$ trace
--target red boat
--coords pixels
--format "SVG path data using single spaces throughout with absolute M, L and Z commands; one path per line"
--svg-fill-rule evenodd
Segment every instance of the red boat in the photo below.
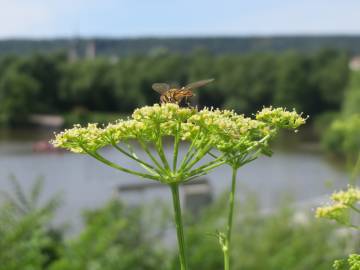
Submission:
M 52 144 L 45 140 L 41 140 L 34 143 L 32 148 L 34 152 L 45 153 L 49 153 L 58 152 L 62 151 L 59 149 L 54 147 Z

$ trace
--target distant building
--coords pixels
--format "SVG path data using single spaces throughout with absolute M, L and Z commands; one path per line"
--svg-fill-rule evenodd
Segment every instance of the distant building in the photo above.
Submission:
M 79 43 L 80 43 L 78 38 L 75 38 L 70 41 L 70 42 L 68 50 L 68 60 L 71 64 L 72 63 L 76 62 L 79 58 Z
M 95 41 L 88 41 L 86 45 L 85 56 L 86 59 L 92 60 L 96 58 L 96 45 Z
M 360 70 L 360 56 L 356 56 L 352 58 L 349 63 L 349 68 L 352 70 Z
M 68 61 L 72 63 L 84 58 L 90 60 L 92 60 L 96 58 L 96 42 L 93 40 L 83 41 L 79 38 L 75 38 L 71 40 L 70 41 L 68 47 Z

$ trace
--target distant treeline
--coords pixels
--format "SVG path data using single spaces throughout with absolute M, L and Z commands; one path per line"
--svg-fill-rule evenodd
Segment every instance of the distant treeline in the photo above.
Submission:
M 60 114 L 72 111 L 87 111 L 129 113 L 136 107 L 157 102 L 159 95 L 150 88 L 153 82 L 164 82 L 184 84 L 201 79 L 215 78 L 215 81 L 206 87 L 197 90 L 197 102 L 201 105 L 231 108 L 247 114 L 252 113 L 266 105 L 285 106 L 315 116 L 326 111 L 338 110 L 342 102 L 345 87 L 348 81 L 348 54 L 342 51 L 328 50 L 321 50 L 313 54 L 306 54 L 290 51 L 282 54 L 266 53 L 214 55 L 200 50 L 187 55 L 170 53 L 164 53 L 153 55 L 136 55 L 123 58 L 115 62 L 106 58 L 100 58 L 70 62 L 65 54 L 36 54 L 26 57 L 8 56 L 0 59 L 0 123 L 23 123 L 31 113 Z
M 320 49 L 324 48 L 328 48 L 344 50 L 352 54 L 360 54 L 360 36 L 283 36 L 263 37 L 259 36 L 257 37 L 215 37 L 193 38 L 130 38 L 119 39 L 103 38 L 86 39 L 82 38 L 66 39 L 56 39 L 34 40 L 21 39 L 5 40 L 0 41 L 0 55 L 10 54 L 24 55 L 28 55 L 35 52 L 47 53 L 54 52 L 61 50 L 71 50 L 80 55 L 84 55 L 89 45 L 95 45 L 97 55 L 102 56 L 115 56 L 120 57 L 139 54 L 155 54 L 160 51 L 166 51 L 172 53 L 190 53 L 196 49 L 207 50 L 211 54 L 232 53 L 269 52 L 282 52 L 288 50 L 295 50 L 301 52 L 315 52 Z

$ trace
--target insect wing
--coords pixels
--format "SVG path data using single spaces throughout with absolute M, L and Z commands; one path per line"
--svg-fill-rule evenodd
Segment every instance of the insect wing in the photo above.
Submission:
M 213 79 L 205 79 L 207 80 L 196 81 L 198 82 L 191 83 L 185 86 L 184 88 L 189 90 L 192 89 L 198 88 L 208 84 L 213 81 L 215 80 Z
M 159 94 L 163 94 L 169 90 L 170 88 L 170 86 L 168 84 L 164 83 L 155 83 L 152 85 L 152 89 L 159 93 Z

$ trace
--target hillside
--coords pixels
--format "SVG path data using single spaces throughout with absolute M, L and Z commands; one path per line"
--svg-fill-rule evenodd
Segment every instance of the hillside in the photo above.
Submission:
M 354 54 L 360 54 L 360 36 L 280 36 L 276 37 L 231 37 L 187 38 L 147 38 L 125 39 L 96 38 L 91 40 L 87 39 L 54 39 L 36 40 L 22 39 L 0 40 L 0 55 L 11 54 L 25 55 L 35 52 L 40 52 L 44 53 L 65 50 L 75 49 L 79 55 L 84 54 L 90 42 L 95 46 L 97 55 L 101 55 L 124 56 L 132 54 L 140 54 L 157 53 L 162 51 L 166 51 L 184 53 L 188 53 L 196 49 L 205 49 L 212 53 L 238 53 L 266 51 L 275 52 L 279 52 L 291 49 L 303 52 L 312 52 L 322 48 L 329 48 L 342 49 Z

